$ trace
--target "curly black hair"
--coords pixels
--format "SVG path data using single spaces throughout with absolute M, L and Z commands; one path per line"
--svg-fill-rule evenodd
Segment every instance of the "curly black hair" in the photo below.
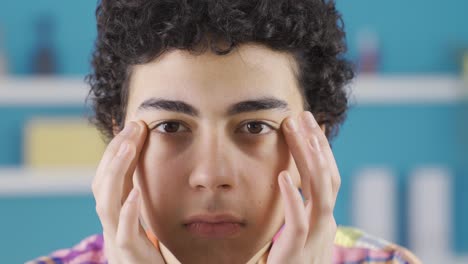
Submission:
M 298 67 L 296 77 L 304 99 L 304 109 L 312 112 L 319 123 L 326 125 L 326 135 L 330 139 L 336 135 L 339 127 L 345 119 L 348 106 L 346 84 L 354 77 L 353 66 L 343 56 L 346 51 L 344 25 L 341 15 L 337 10 L 333 0 L 163 0 L 101 0 L 96 9 L 97 29 L 98 33 L 92 58 L 93 72 L 85 77 L 91 88 L 87 99 L 91 99 L 94 114 L 90 119 L 109 141 L 113 136 L 113 129 L 116 124 L 121 129 L 124 122 L 128 90 L 128 82 L 131 75 L 133 65 L 148 63 L 165 52 L 174 49 L 186 50 L 196 54 L 204 53 L 208 48 L 217 55 L 227 54 L 240 44 L 253 43 L 263 45 L 277 51 L 289 52 L 294 58 Z

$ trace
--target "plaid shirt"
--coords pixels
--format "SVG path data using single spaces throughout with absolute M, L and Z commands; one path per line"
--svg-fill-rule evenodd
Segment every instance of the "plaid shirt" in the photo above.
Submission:
M 415 264 L 421 263 L 411 252 L 404 248 L 389 242 L 372 236 L 362 231 L 355 228 L 339 226 L 336 234 L 333 261 L 334 264 Z M 104 254 L 104 242 L 102 234 L 96 234 L 86 238 L 70 249 L 63 249 L 52 252 L 49 256 L 44 256 L 31 261 L 26 262 L 26 264 L 101 264 L 108 263 Z M 155 237 L 148 233 L 148 236 L 155 246 L 159 248 L 159 243 Z M 266 258 L 268 255 L 268 249 L 257 263 L 266 263 Z M 167 253 L 162 256 L 168 261 Z

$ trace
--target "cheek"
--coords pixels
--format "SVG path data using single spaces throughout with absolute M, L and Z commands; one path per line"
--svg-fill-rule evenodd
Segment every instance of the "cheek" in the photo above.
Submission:
M 287 170 L 290 163 L 290 157 L 289 150 L 284 138 L 281 134 L 273 134 L 262 140 L 251 144 L 243 150 L 249 155 L 242 155 L 247 160 L 243 160 L 241 164 L 248 164 L 248 166 L 243 168 L 243 175 L 245 175 L 245 181 L 248 181 L 247 185 L 251 193 L 247 197 L 255 197 L 255 201 L 250 201 L 256 206 L 270 212 L 276 204 L 280 196 L 278 182 L 279 173 L 284 170 Z
M 138 166 L 138 179 L 140 187 L 149 205 L 154 208 L 159 208 L 165 205 L 169 205 L 180 192 L 180 188 L 183 184 L 183 178 L 178 175 L 183 175 L 186 169 L 183 165 L 188 163 L 186 157 L 182 157 L 182 153 L 180 144 L 173 144 L 159 135 L 152 135 L 150 134 L 141 153 L 140 160 Z
M 251 142 L 247 142 L 243 151 L 249 156 L 249 159 L 255 160 L 253 165 L 257 168 L 262 168 L 263 172 L 268 172 L 273 176 L 275 181 L 280 172 L 287 169 L 290 163 L 290 159 L 289 150 L 285 140 L 281 133 L 277 132 L 258 140 L 252 140 Z

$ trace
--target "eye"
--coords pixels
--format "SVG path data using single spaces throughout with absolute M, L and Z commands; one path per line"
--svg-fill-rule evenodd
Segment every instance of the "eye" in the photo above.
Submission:
M 185 126 L 179 122 L 173 121 L 167 121 L 165 122 L 159 123 L 158 125 L 153 128 L 154 129 L 155 129 L 159 132 L 167 134 L 186 132 L 190 130 Z
M 242 133 L 257 134 L 264 134 L 268 133 L 273 130 L 272 126 L 269 125 L 263 122 L 257 121 L 251 121 L 253 122 L 249 122 L 242 125 L 240 129 Z

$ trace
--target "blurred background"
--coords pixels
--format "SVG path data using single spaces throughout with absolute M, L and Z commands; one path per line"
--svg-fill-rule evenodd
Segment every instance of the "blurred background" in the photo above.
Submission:
M 342 178 L 342 185 L 335 212 L 338 224 L 356 226 L 376 235 L 410 248 L 427 263 L 468 263 L 468 106 L 468 2 L 463 0 L 423 0 L 405 1 L 337 0 L 338 8 L 342 13 L 346 27 L 349 50 L 348 57 L 355 62 L 359 75 L 351 86 L 351 109 L 339 135 L 332 143 Z M 85 121 L 90 109 L 84 104 L 88 89 L 82 78 L 90 71 L 89 62 L 95 36 L 95 0 L 77 1 L 42 0 L 25 2 L 10 0 L 0 0 L 0 258 L 2 263 L 20 263 L 60 248 L 70 247 L 86 236 L 100 232 L 102 228 L 96 215 L 90 184 L 104 145 L 98 132 Z

